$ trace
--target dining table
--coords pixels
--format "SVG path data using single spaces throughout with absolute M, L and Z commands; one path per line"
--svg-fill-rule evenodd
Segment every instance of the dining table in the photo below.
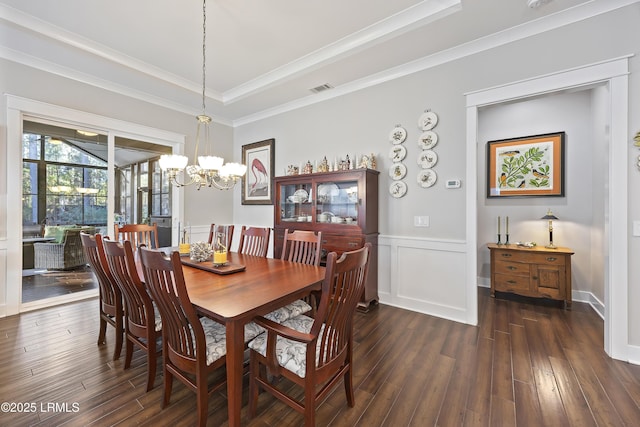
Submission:
M 183 272 L 186 286 L 191 302 L 199 313 L 225 325 L 226 331 L 226 364 L 229 426 L 240 426 L 242 403 L 242 382 L 245 344 L 244 339 L 244 326 L 258 315 L 264 315 L 288 304 L 320 288 L 325 275 L 325 267 L 316 266 L 276 259 L 229 252 L 227 269 L 220 274 L 211 271 L 212 261 L 192 265 L 188 256 L 183 259 Z M 166 254 L 173 250 L 164 248 Z

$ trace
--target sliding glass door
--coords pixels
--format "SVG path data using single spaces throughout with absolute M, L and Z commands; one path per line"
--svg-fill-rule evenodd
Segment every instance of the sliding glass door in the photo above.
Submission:
M 81 252 L 75 230 L 110 235 L 109 212 L 114 212 L 114 223 L 149 223 L 158 216 L 171 224 L 171 191 L 158 165 L 159 155 L 172 152 L 170 147 L 115 137 L 113 162 L 114 197 L 110 201 L 108 196 L 109 172 L 109 158 L 107 136 L 33 121 L 25 121 L 23 125 L 22 154 L 22 226 L 23 232 L 22 303 L 27 304 L 50 298 L 59 299 L 78 292 L 97 291 L 97 283 Z

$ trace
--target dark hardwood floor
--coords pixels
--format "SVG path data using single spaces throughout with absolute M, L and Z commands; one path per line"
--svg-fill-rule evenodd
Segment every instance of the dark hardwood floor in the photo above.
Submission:
M 356 406 L 350 409 L 346 404 L 343 387 L 339 386 L 317 409 L 318 425 L 325 426 L 591 426 L 640 425 L 640 367 L 609 359 L 603 351 L 603 322 L 586 304 L 574 303 L 572 312 L 544 304 L 533 304 L 489 298 L 487 289 L 479 289 L 479 326 L 474 327 L 383 305 L 365 314 L 357 312 L 355 322 L 355 366 Z M 112 362 L 113 328 L 108 328 L 107 346 L 97 347 L 98 309 L 96 299 L 0 319 L 0 402 L 15 402 L 11 409 L 22 413 L 0 412 L 0 425 L 41 425 L 104 426 L 109 425 L 190 426 L 195 424 L 195 395 L 175 380 L 171 405 L 161 411 L 162 375 L 160 368 L 153 391 L 145 393 L 146 369 L 144 355 L 136 349 L 131 369 L 123 371 L 124 356 Z M 299 426 L 303 417 L 264 393 L 260 397 L 257 417 L 251 421 L 243 408 L 243 424 L 251 426 Z M 226 398 L 222 392 L 210 398 L 208 425 L 217 426 L 227 424 Z

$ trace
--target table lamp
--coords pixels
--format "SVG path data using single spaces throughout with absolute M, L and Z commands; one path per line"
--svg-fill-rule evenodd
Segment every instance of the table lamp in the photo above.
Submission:
M 540 218 L 547 221 L 548 219 L 549 239 L 549 244 L 545 246 L 546 248 L 553 249 L 557 248 L 558 247 L 553 244 L 553 228 L 552 221 L 554 220 L 558 220 L 558 219 L 552 212 L 550 208 L 544 217 Z

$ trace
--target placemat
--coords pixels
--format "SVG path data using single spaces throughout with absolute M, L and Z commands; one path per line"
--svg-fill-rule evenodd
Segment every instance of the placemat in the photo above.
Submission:
M 182 264 L 192 267 L 222 275 L 235 273 L 238 272 L 246 270 L 246 265 L 229 263 L 225 265 L 221 266 L 213 266 L 211 260 L 201 262 L 197 262 L 193 261 L 189 258 L 181 258 Z

